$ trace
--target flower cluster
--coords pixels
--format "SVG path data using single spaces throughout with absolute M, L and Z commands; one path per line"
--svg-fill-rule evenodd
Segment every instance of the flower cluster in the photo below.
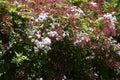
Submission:
M 37 22 L 39 21 L 44 22 L 42 21 L 47 20 L 48 15 L 49 14 L 43 11 L 39 14 L 39 15 L 37 19 L 35 21 Z
M 82 33 L 76 34 L 76 41 L 75 39 L 74 44 L 78 44 L 81 45 L 79 44 L 83 45 L 89 41 L 89 37 L 87 33 L 84 33 L 80 32 Z
M 116 26 L 115 25 L 116 17 L 111 15 L 114 15 L 111 13 L 106 13 L 108 14 L 104 14 L 103 17 L 100 17 L 99 20 L 101 20 L 103 24 L 103 32 L 106 34 L 104 35 L 111 36 L 109 35 L 116 36 Z
M 89 5 L 94 8 L 97 8 L 98 7 L 98 3 L 94 2 L 89 2 Z
M 43 50 L 46 52 L 51 49 L 50 46 L 51 42 L 50 38 L 47 37 L 41 40 L 42 41 L 37 40 L 33 41 L 35 45 L 34 48 L 35 52 L 38 52 L 40 50 L 38 49 Z
M 99 20 L 101 20 L 106 23 L 108 24 L 108 25 L 111 29 L 115 29 L 115 25 L 116 17 L 111 15 L 114 15 L 111 13 L 106 13 L 108 14 L 104 14 L 103 17 L 100 17 Z
M 120 43 L 117 43 L 116 47 L 117 49 L 117 54 L 120 55 Z
M 58 36 L 58 33 L 55 31 L 51 31 L 49 32 L 48 33 L 49 37 L 55 38 L 54 37 Z
M 70 15 L 75 17 L 73 18 L 78 18 L 78 19 L 84 15 L 85 15 L 85 14 L 82 9 L 78 8 L 80 7 L 72 6 L 71 8 L 71 12 L 74 12 L 74 15 Z
M 31 41 L 34 45 L 34 49 L 35 53 L 41 51 L 39 50 L 43 50 L 46 54 L 47 52 L 47 51 L 51 49 L 50 44 L 51 46 L 51 39 L 48 37 L 43 36 L 46 34 L 42 33 L 44 34 L 41 34 L 41 31 L 37 30 L 33 30 L 35 31 L 32 31 L 32 34 L 28 37 L 32 40 Z

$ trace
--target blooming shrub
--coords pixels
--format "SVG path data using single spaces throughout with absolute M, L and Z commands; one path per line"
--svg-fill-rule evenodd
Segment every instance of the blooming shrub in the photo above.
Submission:
M 62 0 L 5 0 L 0 2 L 0 80 L 43 80 L 100 80 L 120 80 L 120 32 L 120 11 L 119 0 Z

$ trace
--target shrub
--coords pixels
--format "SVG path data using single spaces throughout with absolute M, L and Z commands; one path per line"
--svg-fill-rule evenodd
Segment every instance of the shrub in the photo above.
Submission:
M 91 1 L 85 0 L 13 0 L 7 1 L 9 0 L 0 1 L 0 80 L 36 80 L 40 79 L 47 80 L 78 80 L 120 80 L 120 42 L 119 38 L 120 26 L 119 20 L 120 15 L 119 2 L 118 0 L 89 0 Z

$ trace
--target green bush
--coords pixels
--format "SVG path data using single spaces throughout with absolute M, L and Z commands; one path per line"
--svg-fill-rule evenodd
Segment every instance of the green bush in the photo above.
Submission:
M 0 80 L 36 80 L 40 79 L 47 80 L 120 80 L 120 39 L 119 41 L 120 33 L 119 35 L 120 30 L 120 26 L 119 19 L 120 15 L 119 10 L 120 12 L 118 0 L 109 0 L 111 1 L 105 0 L 89 0 L 91 1 L 85 0 L 9 0 L 0 1 Z

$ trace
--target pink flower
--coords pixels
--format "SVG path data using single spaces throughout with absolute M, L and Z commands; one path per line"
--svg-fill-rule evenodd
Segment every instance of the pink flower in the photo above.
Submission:
M 70 7 L 69 7 L 68 8 L 67 7 L 65 11 L 67 12 L 65 13 L 71 14 L 72 12 Z
M 63 31 L 64 30 L 60 29 L 56 31 L 58 32 L 57 33 L 60 35 L 62 35 Z
M 3 45 L 3 46 L 6 51 L 9 47 L 10 46 L 6 43 L 4 44 Z
M 118 69 L 118 63 L 113 59 L 109 59 L 108 62 L 109 66 L 114 69 Z
M 27 4 L 28 0 L 22 0 L 23 5 L 24 4 Z
M 107 58 L 110 56 L 110 53 L 106 52 L 104 56 Z
M 103 32 L 106 36 L 110 36 L 110 31 L 109 27 L 103 27 L 102 32 L 103 30 Z
M 116 21 L 116 17 L 111 15 L 114 13 L 106 13 L 108 14 L 104 14 L 103 17 L 100 17 L 99 20 L 101 20 L 105 23 L 107 23 L 107 24 L 111 29 L 115 29 L 115 23 L 114 22 Z
M 111 34 L 112 36 L 116 36 L 116 30 L 112 29 L 111 30 Z
M 110 29 L 107 25 L 105 28 L 104 26 L 102 30 L 103 32 L 106 36 L 116 36 L 116 30 L 114 29 Z
M 35 3 L 39 4 L 40 2 L 40 0 L 35 0 Z
M 91 45 L 92 50 L 93 49 L 97 49 L 98 47 L 99 46 L 95 43 Z

